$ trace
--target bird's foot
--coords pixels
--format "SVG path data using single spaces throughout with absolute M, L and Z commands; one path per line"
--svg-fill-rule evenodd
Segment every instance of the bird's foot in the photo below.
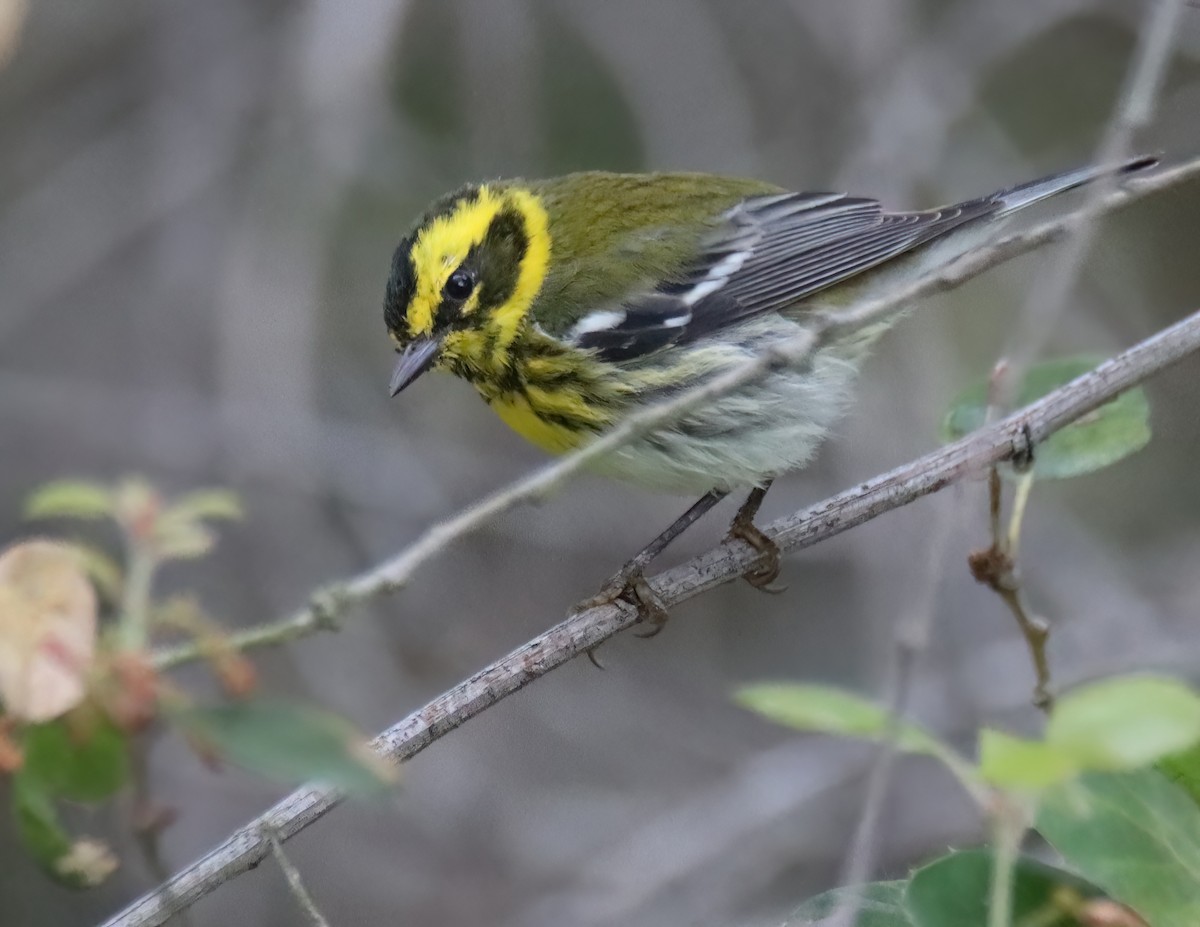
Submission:
M 653 637 L 660 633 L 669 616 L 666 608 L 661 598 L 648 583 L 644 574 L 644 565 L 635 558 L 608 580 L 597 594 L 579 603 L 577 611 L 624 601 L 633 605 L 638 611 L 638 621 L 649 626 L 649 630 L 637 636 L 645 638 Z
M 781 553 L 777 544 L 755 525 L 751 518 L 745 518 L 740 511 L 730 525 L 728 537 L 743 540 L 760 553 L 759 561 L 743 574 L 743 578 L 756 589 L 773 594 L 779 594 L 787 590 L 785 585 L 773 585 L 779 576 L 781 565 Z

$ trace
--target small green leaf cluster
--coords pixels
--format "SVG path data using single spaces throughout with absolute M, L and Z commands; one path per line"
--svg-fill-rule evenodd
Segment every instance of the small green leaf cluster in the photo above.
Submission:
M 145 797 L 147 784 L 131 782 L 139 766 L 130 756 L 146 747 L 141 738 L 148 726 L 165 723 L 177 729 L 214 767 L 229 762 L 289 784 L 316 780 L 350 793 L 378 793 L 396 780 L 396 772 L 371 751 L 365 737 L 349 723 L 319 708 L 253 696 L 256 672 L 219 625 L 189 599 L 158 600 L 152 591 L 157 572 L 167 562 L 199 558 L 211 552 L 217 539 L 211 523 L 241 517 L 241 508 L 234 494 L 218 489 L 191 492 L 170 501 L 140 478 L 110 486 L 73 481 L 48 484 L 30 498 L 26 514 L 34 518 L 112 521 L 124 546 L 123 557 L 115 558 L 91 543 L 28 539 L 0 552 L 0 775 L 9 775 L 16 828 L 28 852 L 52 878 L 72 888 L 90 888 L 103 882 L 120 864 L 111 847 L 96 838 L 71 835 L 60 814 L 65 805 L 98 805 L 133 787 Z M 157 671 L 151 646 L 166 632 L 183 633 L 214 672 L 230 700 L 224 704 L 201 705 Z M 168 809 L 155 809 L 142 797 L 134 816 L 151 836 L 173 817 Z
M 1068 692 L 1057 702 L 1040 739 L 1021 738 L 988 727 L 980 732 L 978 759 L 967 758 L 914 723 L 891 718 L 882 706 L 841 690 L 815 685 L 776 683 L 748 686 L 736 693 L 737 702 L 774 721 L 797 730 L 879 740 L 892 737 L 899 750 L 940 760 L 988 814 L 1017 810 L 1061 856 L 1061 865 L 1049 866 L 1021 856 L 1014 861 L 1011 884 L 1012 924 L 1063 925 L 1102 923 L 1175 927 L 1200 924 L 1200 814 L 1195 783 L 1200 782 L 1200 693 L 1176 679 L 1148 675 L 1105 679 Z M 815 924 L 852 893 L 862 895 L 857 924 L 861 927 L 986 925 L 995 852 L 954 853 L 914 872 L 908 880 L 841 889 L 809 901 L 796 912 L 790 924 Z
M 909 878 L 831 890 L 806 901 L 788 917 L 784 927 L 805 927 L 822 923 L 839 909 L 852 904 L 857 909 L 856 927 L 975 927 L 987 923 L 987 901 L 994 861 L 991 851 L 975 849 L 952 852 L 914 870 Z M 1066 871 L 1030 858 L 1019 858 L 1013 871 L 1012 923 L 1032 927 L 1086 927 L 1088 914 L 1099 910 L 1106 904 L 1101 889 Z M 1135 921 L 1127 921 L 1125 927 L 1142 927 Z

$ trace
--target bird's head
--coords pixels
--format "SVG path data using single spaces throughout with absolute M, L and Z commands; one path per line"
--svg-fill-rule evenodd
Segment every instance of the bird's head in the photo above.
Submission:
M 428 369 L 445 369 L 471 380 L 495 376 L 524 322 L 545 277 L 550 257 L 550 238 L 547 213 L 535 194 L 519 185 L 469 185 L 435 202 L 395 250 L 384 302 L 385 323 L 400 355 L 390 385 L 394 396 Z

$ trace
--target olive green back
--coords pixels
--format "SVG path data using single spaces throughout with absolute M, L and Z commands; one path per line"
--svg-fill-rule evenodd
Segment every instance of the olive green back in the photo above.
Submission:
M 676 279 L 696 253 L 702 236 L 724 212 L 747 197 L 782 192 L 779 188 L 758 181 L 691 173 L 647 174 L 620 174 L 587 171 L 546 181 L 519 182 L 540 197 L 549 215 L 552 244 L 551 270 L 534 305 L 533 315 L 545 331 L 559 335 L 587 312 L 618 302 L 637 289 Z

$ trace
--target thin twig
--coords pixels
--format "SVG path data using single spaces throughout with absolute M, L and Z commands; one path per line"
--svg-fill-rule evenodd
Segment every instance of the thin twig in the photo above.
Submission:
M 916 299 L 955 288 L 991 268 L 1063 237 L 1079 216 L 1072 214 L 969 252 L 942 271 L 927 275 L 886 295 L 839 312 L 814 317 L 812 329 L 727 374 L 631 416 L 593 442 L 480 501 L 447 520 L 433 526 L 413 544 L 385 562 L 349 580 L 328 584 L 314 593 L 309 604 L 281 620 L 230 634 L 229 643 L 239 649 L 284 643 L 321 630 L 333 630 L 350 609 L 402 588 L 419 567 L 454 543 L 517 505 L 544 497 L 597 458 L 687 413 L 690 409 L 765 375 L 769 370 L 800 361 L 824 341 L 848 330 L 861 328 Z M 1200 176 L 1200 157 L 1145 178 L 1131 178 L 1124 189 L 1109 194 L 1100 202 L 1095 214 L 1107 212 L 1140 198 Z M 155 656 L 155 665 L 161 670 L 200 658 L 202 650 L 192 643 L 160 650 Z
M 1035 674 L 1033 705 L 1044 712 L 1049 712 L 1053 706 L 1051 675 L 1047 652 L 1050 627 L 1047 621 L 1029 608 L 1023 593 L 1017 559 L 1016 542 L 1033 478 L 1031 474 L 1026 474 L 1019 483 L 1008 529 L 994 531 L 991 545 L 987 548 L 970 552 L 967 565 L 976 581 L 987 586 L 997 594 L 1013 615 L 1029 650 Z M 989 473 L 993 510 L 999 497 L 1000 479 L 997 466 L 993 466 Z
M 1027 442 L 1027 452 L 1012 464 L 1021 472 L 1007 529 L 1002 527 L 1003 485 L 999 464 L 992 465 L 988 472 L 988 505 L 991 542 L 989 548 L 974 550 L 968 554 L 967 563 L 974 579 L 995 591 L 1013 615 L 1029 650 L 1035 674 L 1032 704 L 1047 714 L 1053 706 L 1052 685 L 1047 651 L 1050 629 L 1048 621 L 1030 612 L 1024 599 L 1017 560 L 1020 532 L 1034 478 L 1033 443 Z M 1006 402 L 1002 395 L 1008 383 L 1009 361 L 1003 358 L 994 366 L 988 387 L 987 421 L 991 421 Z
M 284 875 L 291 893 L 304 913 L 307 920 L 314 927 L 330 927 L 329 923 L 320 911 L 311 895 L 304 884 L 301 874 L 284 852 L 279 836 L 273 832 L 267 831 L 266 835 L 273 855 Z
M 149 736 L 130 740 L 130 779 L 133 805 L 132 816 L 134 838 L 149 872 L 154 880 L 161 883 L 166 881 L 170 874 L 162 856 L 160 839 L 163 831 L 174 820 L 174 810 L 157 802 L 151 794 L 148 766 L 148 754 L 153 742 Z M 173 917 L 176 927 L 191 927 L 192 922 L 189 911 L 182 907 Z
M 933 536 L 929 544 L 921 594 L 895 628 L 888 688 L 885 697 L 889 720 L 883 738 L 876 748 L 862 803 L 862 810 L 838 885 L 854 887 L 864 885 L 869 879 L 879 853 L 878 835 L 895 761 L 899 753 L 899 739 L 904 728 L 912 682 L 919 662 L 927 649 L 933 626 L 937 596 L 949 557 L 949 545 L 963 511 L 957 496 L 934 511 Z M 862 896 L 850 890 L 829 918 L 829 927 L 853 927 L 862 903 Z
M 1200 314 L 1199 310 L 1016 413 L 921 458 L 767 526 L 765 532 L 784 551 L 806 548 L 1026 451 L 1028 441 L 1039 442 L 1165 368 L 1200 349 Z M 580 611 L 457 685 L 376 737 L 373 748 L 394 761 L 403 761 L 504 698 L 636 622 L 637 610 L 623 602 Z M 294 792 L 178 874 L 168 884 L 138 900 L 106 923 L 105 927 L 152 927 L 255 865 L 270 852 L 267 829 L 286 840 L 339 804 L 342 795 L 327 788 L 307 787 Z M 761 554 L 743 540 L 729 540 L 684 564 L 653 577 L 650 585 L 666 606 L 673 606 L 740 576 Z
M 1095 222 L 1087 221 L 1097 215 L 1118 181 L 1113 174 L 1103 176 L 1090 187 L 1056 261 L 1044 264 L 1030 288 L 1022 311 L 1017 317 L 1006 358 L 996 364 L 989 390 L 989 411 L 1008 409 L 1032 362 L 1043 350 L 1075 284 L 1095 234 Z M 1032 479 L 1030 475 L 1019 484 L 1007 539 L 999 533 L 1000 481 L 995 467 L 989 477 L 989 502 L 993 538 L 990 548 L 972 552 L 967 558 L 973 577 L 995 591 L 1013 615 L 1029 649 L 1036 677 L 1032 704 L 1047 713 L 1053 704 L 1047 648 L 1050 624 L 1029 609 L 1021 587 L 1016 545 Z M 1182 0 L 1160 0 L 1143 22 L 1138 46 L 1107 130 L 1094 158 L 1097 164 L 1116 165 L 1131 155 L 1133 134 L 1150 122 L 1171 54 L 1176 27 L 1183 8 Z
M 1029 288 L 1025 304 L 1014 325 L 1006 374 L 1000 389 L 1000 406 L 1007 411 L 1029 366 L 1045 347 L 1065 306 L 1096 232 L 1096 224 L 1090 220 L 1104 211 L 1104 204 L 1118 183 L 1117 175 L 1109 174 L 1100 178 L 1086 190 L 1081 207 L 1072 217 L 1066 239 L 1054 261 L 1043 264 Z M 1116 165 L 1126 160 L 1131 153 L 1134 134 L 1149 123 L 1155 108 L 1159 90 L 1165 75 L 1183 5 L 1182 0 L 1159 0 L 1156 6 L 1146 17 L 1140 32 L 1139 42 L 1108 126 L 1095 154 L 1095 164 Z
M 1018 479 L 1008 525 L 1001 526 L 1002 494 L 1003 484 L 998 464 L 991 466 L 988 473 L 989 515 L 991 542 L 988 547 L 971 551 L 966 559 L 974 580 L 993 590 L 1011 612 L 1026 643 L 1035 673 L 1035 682 L 1032 700 L 1034 706 L 1047 713 L 1052 709 L 1054 700 L 1047 648 L 1050 634 L 1050 623 L 1030 609 L 1024 596 L 1018 561 L 1020 533 L 1035 477 L 1032 468 L 1033 449 L 1030 445 L 1021 463 L 1025 470 Z

